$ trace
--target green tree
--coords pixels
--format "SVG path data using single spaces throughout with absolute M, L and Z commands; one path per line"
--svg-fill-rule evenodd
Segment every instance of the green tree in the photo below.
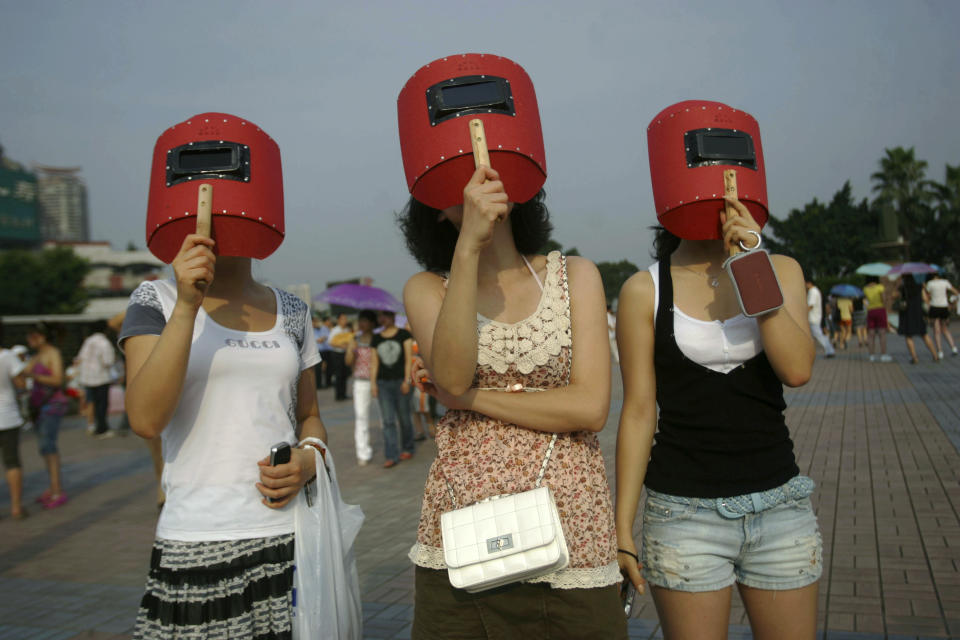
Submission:
M 75 255 L 71 249 L 62 247 L 36 252 L 17 250 L 0 253 L 0 282 L 4 283 L 0 289 L 0 315 L 15 315 L 80 313 L 87 304 L 87 293 L 82 284 L 90 266 L 86 260 Z
M 769 228 L 776 237 L 767 238 L 771 251 L 793 256 L 813 279 L 833 276 L 844 276 L 850 274 L 860 265 L 873 259 L 873 251 L 871 245 L 877 241 L 878 217 L 865 198 L 858 204 L 853 199 L 851 186 L 848 180 L 828 203 L 821 203 L 815 198 L 801 209 L 793 209 L 784 220 L 770 216 Z
M 618 262 L 597 262 L 597 266 L 603 283 L 604 291 L 608 303 L 618 298 L 621 287 L 625 281 L 639 270 L 636 265 L 624 259 Z
M 945 258 L 951 260 L 954 270 L 960 270 L 960 165 L 954 167 L 947 164 L 945 171 L 945 180 L 943 184 L 933 183 L 932 188 L 934 195 L 934 208 L 939 235 L 939 243 L 942 253 L 939 263 L 934 256 L 929 259 L 942 265 L 946 262 Z
M 930 183 L 925 177 L 927 162 L 916 158 L 913 148 L 896 147 L 891 149 L 885 149 L 885 156 L 879 160 L 880 170 L 872 174 L 870 179 L 874 181 L 873 191 L 877 193 L 874 204 L 881 216 L 895 216 L 897 230 L 907 243 L 907 257 L 914 255 L 920 256 L 926 250 L 930 240 L 937 233 L 934 215 L 930 204 L 933 194 Z M 914 239 L 919 239 L 918 245 L 914 246 Z

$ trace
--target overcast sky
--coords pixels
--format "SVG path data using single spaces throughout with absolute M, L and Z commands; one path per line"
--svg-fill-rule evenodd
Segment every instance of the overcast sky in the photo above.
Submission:
M 417 265 L 407 256 L 393 218 L 407 197 L 396 126 L 396 96 L 408 77 L 423 64 L 448 54 L 490 51 L 524 65 L 536 86 L 546 142 L 548 200 L 558 241 L 596 261 L 628 259 L 641 266 L 648 264 L 653 214 L 645 131 L 649 120 L 664 107 L 684 99 L 714 99 L 752 113 L 760 123 L 767 166 L 770 209 L 779 218 L 813 198 L 828 199 L 849 178 L 857 198 L 870 195 L 870 178 L 885 147 L 911 146 L 930 164 L 930 178 L 943 180 L 944 163 L 959 164 L 957 123 L 960 110 L 960 3 L 954 1 L 768 2 L 619 2 L 554 0 L 547 2 L 246 2 L 0 1 L 0 140 L 10 158 L 28 164 L 82 166 L 89 193 L 93 239 L 143 247 L 149 167 L 155 139 L 165 128 L 201 111 L 224 111 L 255 121 L 277 140 L 283 154 L 287 237 L 280 249 L 257 268 L 258 277 L 278 285 L 307 282 L 317 294 L 327 281 L 366 275 L 397 295 Z

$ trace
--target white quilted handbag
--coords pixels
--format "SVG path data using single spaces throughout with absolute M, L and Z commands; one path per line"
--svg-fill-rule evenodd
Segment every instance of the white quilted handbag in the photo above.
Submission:
M 555 433 L 549 446 L 534 489 L 520 493 L 499 495 L 441 515 L 441 525 L 444 556 L 451 584 L 472 593 L 482 591 L 551 573 L 567 566 L 569 555 L 556 505 L 549 488 L 540 485 L 557 437 Z M 457 500 L 448 484 L 448 489 L 455 505 Z

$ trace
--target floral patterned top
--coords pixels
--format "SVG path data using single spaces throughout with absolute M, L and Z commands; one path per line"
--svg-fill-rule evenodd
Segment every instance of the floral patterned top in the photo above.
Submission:
M 408 556 L 417 566 L 444 570 L 440 517 L 444 512 L 498 495 L 533 489 L 552 434 L 528 429 L 468 410 L 451 410 L 439 421 L 436 439 L 438 454 L 431 467 L 425 487 L 417 539 Z M 616 559 L 616 538 L 610 493 L 597 435 L 586 430 L 559 435 L 542 482 L 550 487 L 557 505 L 570 556 L 568 567 L 530 581 L 547 583 L 556 588 L 593 588 L 618 583 L 621 579 Z M 555 251 L 547 255 L 547 273 L 538 309 L 526 319 L 509 325 L 478 316 L 478 364 L 473 383 L 475 389 L 505 389 L 518 382 L 526 389 L 541 390 L 566 386 L 570 380 L 572 353 L 570 312 L 565 258 Z M 456 506 L 449 495 L 448 484 L 456 496 Z

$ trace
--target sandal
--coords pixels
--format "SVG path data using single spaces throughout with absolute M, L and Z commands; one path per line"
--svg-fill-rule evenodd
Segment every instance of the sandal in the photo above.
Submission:
M 50 500 L 44 503 L 44 509 L 53 509 L 61 506 L 67 502 L 67 496 L 65 492 L 62 492 L 54 498 L 52 495 Z

